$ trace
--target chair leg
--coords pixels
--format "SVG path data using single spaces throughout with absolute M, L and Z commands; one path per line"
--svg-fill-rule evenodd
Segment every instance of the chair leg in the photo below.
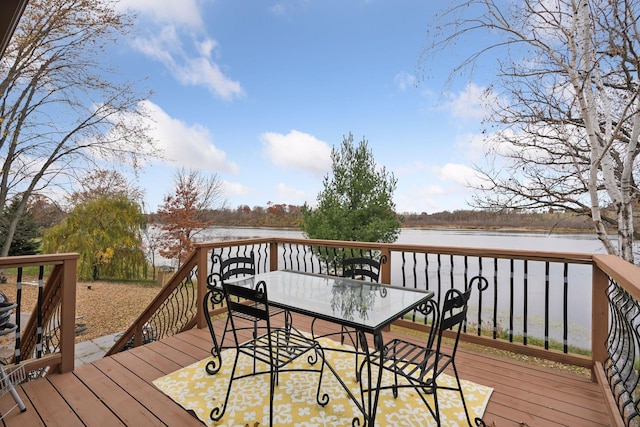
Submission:
M 225 325 L 225 327 L 223 331 L 222 337 L 220 341 L 219 347 L 219 351 L 223 351 L 222 350 L 224 347 L 224 342 L 226 335 L 228 329 L 230 324 L 230 320 L 228 316 Z
M 397 369 L 393 369 L 394 377 L 394 386 L 393 384 L 392 390 L 394 398 L 398 398 L 398 376 Z M 394 350 L 393 361 L 393 366 L 397 368 L 397 359 L 395 351 Z M 382 358 L 381 361 L 382 363 Z
M 455 364 L 456 363 L 452 363 L 452 365 L 454 372 L 461 400 L 469 426 L 473 425 L 471 421 L 466 403 L 463 393 L 461 384 Z
M 230 377 L 229 384 L 227 390 L 226 396 L 222 404 L 221 408 L 217 406 L 212 409 L 210 413 L 210 419 L 214 421 L 219 421 L 225 413 L 231 390 L 234 379 L 236 369 L 239 356 L 240 352 L 236 352 L 234 363 Z
M 317 398 L 317 403 L 322 407 L 326 406 L 329 401 L 329 394 L 325 393 L 321 395 L 321 388 L 324 370 L 325 364 L 325 357 L 323 349 L 318 344 L 315 348 L 316 358 L 321 358 L 321 365 L 319 371 L 319 378 L 318 382 L 316 398 Z
M 284 313 L 285 323 L 285 330 L 289 332 L 291 331 L 292 325 L 292 317 L 291 313 L 287 310 L 286 309 Z
M 255 374 L 256 370 L 256 348 L 254 345 L 253 352 L 253 371 Z M 253 326 L 254 326 L 253 335 L 253 339 L 254 341 L 257 337 L 257 321 L 254 321 Z
M 223 332 L 222 341 L 219 345 L 216 335 L 212 321 L 210 317 L 206 316 L 207 325 L 210 332 L 211 337 L 212 341 L 212 347 L 210 352 L 213 358 L 212 360 L 207 363 L 206 367 L 206 371 L 209 375 L 213 375 L 217 373 L 220 369 L 222 365 L 222 342 L 224 341 L 227 325 L 225 325 L 225 329 Z
M 358 375 L 359 359 L 359 342 L 357 334 L 355 340 L 350 338 L 352 342 L 354 346 L 355 354 L 355 366 L 356 382 L 359 382 L 359 379 L 360 375 Z M 351 338 L 351 333 L 343 327 L 342 326 L 342 332 L 348 334 Z
M 272 366 L 270 370 L 270 413 L 269 411 L 270 426 L 273 426 L 273 411 L 274 413 L 273 405 L 275 389 L 275 385 L 277 381 L 277 372 L 278 371 L 274 372 L 274 367 Z
M 436 385 L 433 390 L 434 407 L 435 413 L 435 418 L 437 427 L 441 427 L 440 412 L 438 398 L 438 389 L 437 385 Z

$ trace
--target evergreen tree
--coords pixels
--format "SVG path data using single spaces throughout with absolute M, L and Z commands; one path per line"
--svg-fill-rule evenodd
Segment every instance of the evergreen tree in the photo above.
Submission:
M 31 210 L 27 209 L 20 217 L 15 230 L 11 244 L 9 249 L 8 256 L 31 255 L 38 253 L 40 244 L 39 240 L 40 232 Z M 0 246 L 4 243 L 7 238 L 10 220 L 18 209 L 20 202 L 19 198 L 14 198 L 9 205 L 4 207 L 0 221 Z
M 324 177 L 324 190 L 320 192 L 317 198 L 318 205 L 315 209 L 305 204 L 302 209 L 302 230 L 309 238 L 320 239 L 391 243 L 395 241 L 399 235 L 402 218 L 396 215 L 393 197 L 397 182 L 393 174 L 388 173 L 384 167 L 377 169 L 373 153 L 369 150 L 367 141 L 363 139 L 356 147 L 353 143 L 353 136 L 350 132 L 343 140 L 340 150 L 333 149 L 331 154 L 332 164 L 332 174 Z

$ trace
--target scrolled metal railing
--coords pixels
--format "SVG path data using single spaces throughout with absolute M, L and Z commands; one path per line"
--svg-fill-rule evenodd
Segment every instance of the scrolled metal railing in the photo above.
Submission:
M 53 255 L 11 257 L 0 258 L 0 269 L 10 283 L 4 289 L 6 298 L 2 305 L 2 317 L 7 316 L 2 333 L 3 363 L 18 365 L 27 372 L 26 378 L 34 378 L 44 376 L 53 370 L 65 372 L 72 370 L 74 365 L 75 317 L 75 293 L 77 254 L 57 254 Z M 36 288 L 35 301 L 26 300 L 26 287 Z M 11 292 L 11 283 L 15 283 L 15 293 Z
M 603 365 L 610 389 L 626 426 L 636 426 L 640 424 L 640 403 L 639 382 L 640 378 L 639 369 L 640 357 L 639 353 L 640 345 L 640 304 L 631 294 L 619 286 L 614 280 L 610 280 L 607 292 L 611 317 L 607 347 L 608 358 Z
M 207 251 L 206 262 L 199 266 L 198 252 L 194 252 L 166 284 L 147 308 L 126 331 L 119 335 L 114 345 L 106 354 L 109 355 L 171 336 L 192 328 L 198 324 L 198 314 L 201 310 L 201 305 L 199 294 L 202 290 L 198 282 L 201 268 L 204 273 L 204 280 L 219 268 L 219 260 L 232 256 L 247 255 L 253 252 L 256 260 L 256 268 L 258 272 L 269 270 L 269 243 L 252 240 L 245 243 L 240 241 L 203 245 L 200 250 Z
M 402 251 L 393 253 L 393 266 L 398 267 L 391 272 L 391 282 L 402 286 L 433 291 L 439 299 L 449 288 L 463 289 L 470 277 L 478 275 L 489 279 L 488 285 L 475 294 L 470 305 L 469 314 L 464 331 L 479 336 L 487 335 L 494 339 L 501 339 L 526 345 L 533 339 L 547 350 L 554 348 L 566 353 L 570 353 L 570 347 L 588 352 L 591 346 L 589 338 L 590 319 L 570 297 L 584 296 L 585 303 L 590 304 L 589 292 L 578 293 L 583 284 L 590 284 L 590 270 L 584 261 L 569 263 L 561 259 L 538 260 L 512 254 L 508 259 L 503 256 L 491 256 L 490 252 L 480 255 L 428 252 L 421 253 L 412 248 L 412 252 Z M 582 335 L 570 336 L 570 330 L 582 332 Z M 569 288 L 577 291 L 570 296 Z
M 334 245 L 317 243 L 311 244 L 302 243 L 298 241 L 293 242 L 284 242 L 279 245 L 279 261 L 278 268 L 312 273 L 316 273 L 340 276 L 342 273 L 342 260 L 349 258 L 369 258 L 380 262 L 380 264 L 386 264 L 388 257 L 375 248 L 359 247 L 352 246 L 344 247 L 344 241 Z
M 208 273 L 210 274 L 218 272 L 220 259 L 242 256 L 247 257 L 253 253 L 255 260 L 256 273 L 269 271 L 269 245 L 266 243 L 252 243 L 248 244 L 222 247 L 214 247 L 209 251 L 208 260 Z
M 145 324 L 142 329 L 142 342 L 143 344 L 177 334 L 184 329 L 187 324 L 195 317 L 197 311 L 196 302 L 197 289 L 194 278 L 197 276 L 197 266 L 189 271 L 187 275 L 183 278 L 162 303 Z

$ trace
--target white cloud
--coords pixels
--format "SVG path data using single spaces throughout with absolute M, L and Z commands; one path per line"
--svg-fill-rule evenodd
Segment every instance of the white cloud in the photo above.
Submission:
M 408 164 L 395 168 L 394 173 L 397 176 L 410 176 L 415 174 L 426 169 L 428 167 L 424 163 L 418 160 L 412 159 Z
M 325 175 L 331 168 L 331 147 L 324 142 L 319 140 L 311 135 L 293 130 L 286 135 L 271 132 L 260 135 L 266 156 L 275 165 L 290 169 L 294 169 L 307 171 L 315 175 Z
M 213 94 L 228 101 L 244 97 L 245 93 L 240 83 L 231 79 L 224 74 L 217 63 L 210 58 L 218 46 L 217 41 L 209 38 L 193 41 L 193 49 L 198 53 L 192 54 L 188 53 L 176 28 L 172 26 L 165 26 L 158 34 L 145 38 L 138 38 L 131 44 L 134 48 L 154 60 L 161 62 L 176 80 L 184 85 L 199 86 L 204 86 Z
M 178 65 L 174 68 L 173 75 L 177 80 L 186 85 L 200 86 L 205 86 L 214 94 L 225 100 L 229 101 L 238 98 L 244 97 L 245 93 L 239 82 L 227 78 L 216 63 L 212 62 L 209 58 L 199 57 L 197 58 L 185 58 L 183 65 Z
M 284 201 L 284 203 L 291 204 L 295 204 L 300 205 L 304 203 L 308 198 L 307 194 L 303 191 L 290 187 L 283 183 L 279 183 L 277 186 L 277 192 L 279 199 Z
M 120 9 L 130 8 L 139 12 L 141 16 L 151 18 L 152 23 L 144 26 L 147 35 L 133 40 L 132 47 L 150 58 L 163 64 L 168 71 L 177 81 L 184 85 L 205 87 L 214 95 L 224 100 L 230 101 L 246 96 L 240 83 L 225 75 L 220 66 L 213 58 L 219 47 L 217 40 L 201 35 L 204 31 L 197 0 L 183 0 L 178 2 L 166 0 L 120 0 Z
M 273 15 L 280 17 L 285 16 L 287 12 L 287 9 L 285 5 L 281 3 L 274 4 L 276 5 L 271 6 L 269 10 L 270 10 Z
M 203 56 L 207 58 L 211 58 L 212 54 L 218 46 L 218 42 L 215 40 L 208 38 L 207 38 L 198 43 L 198 52 Z
M 486 148 L 485 146 L 487 138 L 485 134 L 475 133 L 468 133 L 466 134 L 461 134 L 456 136 L 456 141 L 457 151 L 463 154 L 464 157 L 473 163 L 476 163 L 486 158 Z
M 171 65 L 174 61 L 171 52 L 177 49 L 181 46 L 182 43 L 174 26 L 165 26 L 160 30 L 156 36 L 147 38 L 136 38 L 132 43 L 132 47 L 145 55 L 166 65 Z
M 202 27 L 201 13 L 199 9 L 197 0 L 182 0 L 178 1 L 172 0 L 120 0 L 118 4 L 119 9 L 124 10 L 131 9 L 138 12 L 141 16 L 146 17 L 158 23 L 170 23 L 194 27 Z
M 421 187 L 413 187 L 402 193 L 397 193 L 394 198 L 397 212 L 402 213 L 417 213 L 426 212 L 431 213 L 443 210 L 442 198 L 447 194 L 445 190 L 442 186 L 435 184 L 431 184 Z
M 445 108 L 456 118 L 472 121 L 484 118 L 487 112 L 486 105 L 489 105 L 495 97 L 492 93 L 487 92 L 487 89 L 479 86 L 473 83 L 469 83 L 464 90 L 456 94 L 451 94 Z
M 440 167 L 431 167 L 431 173 L 426 174 L 420 186 L 420 181 L 398 189 L 394 198 L 398 213 L 419 213 L 423 212 L 432 213 L 448 210 L 465 209 L 465 201 L 470 198 L 474 190 L 469 187 L 469 183 L 476 183 L 479 179 L 473 169 L 464 165 L 451 163 Z
M 244 196 L 257 193 L 256 190 L 239 183 L 224 181 L 223 184 L 224 188 L 224 192 L 226 195 L 239 196 Z
M 398 87 L 401 91 L 405 91 L 409 87 L 414 87 L 416 83 L 416 79 L 414 75 L 409 74 L 405 72 L 400 72 L 394 77 L 394 81 Z
M 465 187 L 478 182 L 479 178 L 476 171 L 472 168 L 466 165 L 452 163 L 448 163 L 441 167 L 434 167 L 433 170 L 434 175 L 443 181 L 455 184 L 459 186 Z
M 147 100 L 144 107 L 149 113 L 153 122 L 149 126 L 151 130 L 151 136 L 156 140 L 163 151 L 166 159 L 176 166 L 220 172 L 238 173 L 239 169 L 235 163 L 228 160 L 225 152 L 215 147 L 211 133 L 206 127 L 198 124 L 190 125 L 180 120 L 171 117 L 157 105 Z

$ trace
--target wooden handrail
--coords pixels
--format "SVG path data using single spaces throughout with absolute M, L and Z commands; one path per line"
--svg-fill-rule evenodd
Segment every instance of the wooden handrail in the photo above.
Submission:
M 620 286 L 632 295 L 635 299 L 640 301 L 640 267 L 634 265 L 617 256 L 602 254 L 600 255 L 593 255 L 593 260 L 596 267 L 614 280 Z
M 70 260 L 76 260 L 79 258 L 79 254 L 75 253 L 63 253 L 59 254 L 29 255 L 5 257 L 0 257 L 0 270 L 5 269 L 23 267 L 49 265 L 61 265 Z

